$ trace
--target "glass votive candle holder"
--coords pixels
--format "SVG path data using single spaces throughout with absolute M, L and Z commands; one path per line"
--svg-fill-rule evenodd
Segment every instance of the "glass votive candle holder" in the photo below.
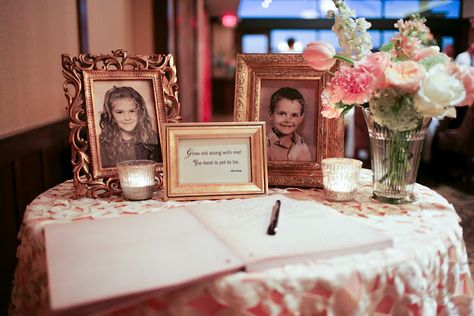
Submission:
M 153 194 L 153 189 L 155 182 L 155 172 L 156 162 L 151 160 L 130 160 L 117 163 L 118 174 L 123 196 L 129 200 L 144 200 L 152 198 Z
M 327 158 L 322 160 L 323 183 L 324 189 L 324 195 L 327 200 L 334 201 L 349 201 L 354 199 L 356 195 L 360 172 L 362 165 L 362 161 L 349 158 Z

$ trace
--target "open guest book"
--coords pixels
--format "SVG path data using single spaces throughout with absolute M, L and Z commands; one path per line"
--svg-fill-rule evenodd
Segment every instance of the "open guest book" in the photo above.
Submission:
M 341 214 L 329 207 L 311 200 L 295 200 L 280 194 L 256 198 L 219 201 L 205 204 L 189 205 L 172 209 L 157 209 L 152 213 L 45 226 L 45 235 L 50 299 L 52 311 L 69 315 L 87 313 L 120 306 L 117 302 L 128 304 L 160 291 L 169 290 L 198 280 L 238 270 L 256 271 L 292 263 L 302 263 L 323 258 L 381 249 L 392 246 L 392 240 L 375 229 Z M 277 234 L 273 235 L 266 234 L 275 200 L 281 200 Z

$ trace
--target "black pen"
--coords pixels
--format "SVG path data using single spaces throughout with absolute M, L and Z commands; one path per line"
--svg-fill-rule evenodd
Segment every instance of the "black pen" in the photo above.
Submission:
M 280 200 L 276 200 L 274 207 L 273 205 L 271 216 L 270 223 L 267 230 L 267 234 L 270 235 L 275 235 L 277 231 L 277 227 L 281 202 Z

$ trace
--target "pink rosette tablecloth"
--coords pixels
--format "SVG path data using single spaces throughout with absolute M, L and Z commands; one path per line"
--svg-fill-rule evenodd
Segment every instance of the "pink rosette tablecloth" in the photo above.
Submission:
M 453 207 L 442 197 L 428 188 L 417 184 L 415 190 L 417 199 L 413 204 L 398 206 L 379 203 L 371 198 L 371 172 L 363 170 L 356 200 L 342 203 L 324 201 L 322 190 L 308 189 L 271 189 L 269 194 L 276 193 L 294 195 L 304 194 L 385 233 L 394 239 L 394 247 L 383 250 L 300 263 L 253 273 L 239 272 L 223 276 L 201 283 L 189 285 L 165 294 L 145 297 L 131 305 L 102 313 L 110 315 L 458 315 L 474 315 L 473 289 L 459 219 Z M 43 229 L 47 224 L 97 219 L 105 217 L 124 216 L 153 212 L 156 208 L 171 207 L 193 203 L 220 203 L 218 201 L 176 202 L 163 202 L 160 193 L 155 193 L 153 200 L 132 202 L 116 196 L 105 199 L 73 199 L 73 186 L 70 180 L 39 195 L 27 208 L 19 236 L 21 243 L 17 251 L 18 261 L 12 294 L 11 315 L 46 315 L 50 314 Z

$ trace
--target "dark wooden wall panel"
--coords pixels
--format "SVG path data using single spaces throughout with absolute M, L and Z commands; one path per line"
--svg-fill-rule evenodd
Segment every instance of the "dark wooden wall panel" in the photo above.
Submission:
M 213 114 L 222 115 L 226 115 L 232 118 L 233 114 L 234 98 L 234 78 L 212 78 L 212 96 Z
M 6 310 L 5 310 L 10 298 L 10 292 L 13 272 L 16 265 L 16 258 L 15 256 L 17 244 L 16 236 L 17 230 L 17 220 L 15 211 L 16 209 L 13 169 L 12 164 L 8 164 L 0 167 L 0 189 L 1 193 L 0 206 L 0 225 L 2 226 L 0 230 L 0 253 L 2 254 L 0 274 L 0 308 L 0 315 L 6 315 Z
M 13 274 L 16 264 L 17 235 L 21 224 L 24 212 L 28 204 L 38 195 L 48 189 L 72 177 L 70 148 L 68 143 L 69 131 L 66 120 L 0 140 L 0 193 L 0 249 L 2 257 L 0 261 L 0 315 L 6 315 L 12 286 Z
M 72 178 L 70 162 L 71 155 L 69 147 L 65 148 L 63 144 L 54 144 L 50 147 L 42 150 L 41 152 L 43 164 L 42 169 L 43 169 L 44 185 L 47 189 L 57 184 L 58 179 L 71 178 Z
M 45 186 L 44 185 L 42 173 L 42 164 L 40 152 L 35 152 L 20 159 L 15 162 L 15 170 L 16 194 L 18 202 L 18 210 L 19 218 L 22 219 L 25 208 L 38 194 L 38 189 L 42 190 Z

